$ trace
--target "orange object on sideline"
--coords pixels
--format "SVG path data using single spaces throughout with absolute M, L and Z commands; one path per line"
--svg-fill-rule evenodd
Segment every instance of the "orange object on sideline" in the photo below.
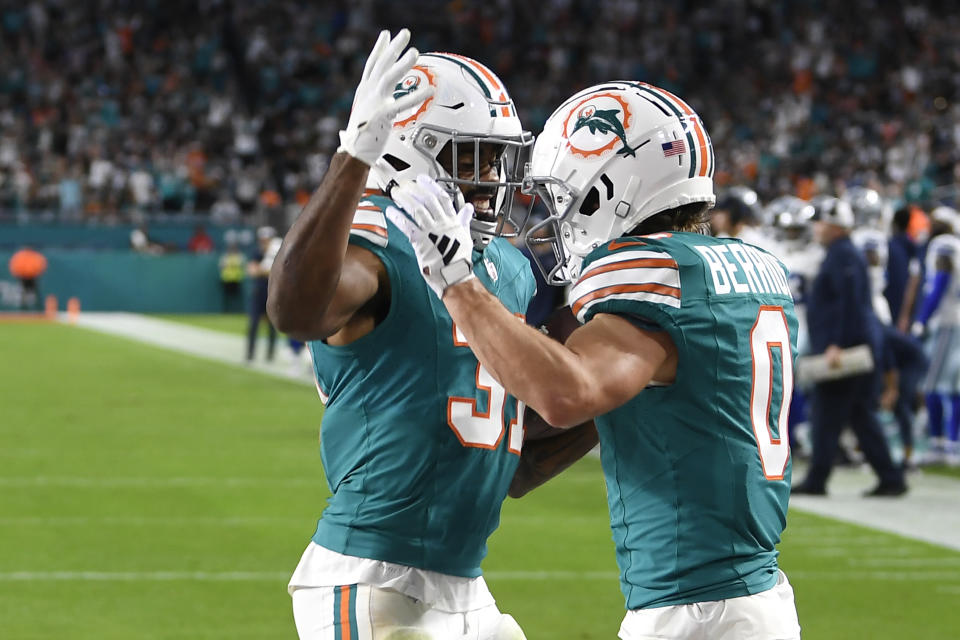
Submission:
M 912 205 L 910 208 L 910 217 L 908 222 L 907 233 L 910 237 L 916 241 L 928 236 L 931 228 L 931 224 L 929 216 L 919 207 Z
M 51 295 L 46 296 L 45 303 L 45 314 L 50 320 L 56 317 L 58 310 L 58 304 L 56 296 L 51 294 Z
M 47 261 L 45 257 L 37 251 L 27 248 L 15 252 L 9 262 L 9 269 L 11 274 L 16 278 L 23 280 L 35 279 L 41 276 L 47 270 Z
M 76 322 L 79 316 L 81 307 L 79 299 L 76 297 L 70 297 L 67 302 L 67 312 L 70 322 Z

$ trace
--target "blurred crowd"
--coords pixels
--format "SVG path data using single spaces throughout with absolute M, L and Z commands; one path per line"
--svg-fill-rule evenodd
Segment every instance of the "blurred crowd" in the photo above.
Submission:
M 250 218 L 282 225 L 297 211 L 321 177 L 347 115 L 365 54 L 380 28 L 410 27 L 420 50 L 454 50 L 486 62 L 505 79 L 526 126 L 536 133 L 554 106 L 576 90 L 608 78 L 640 79 L 682 94 L 702 116 L 717 148 L 717 184 L 747 184 L 765 198 L 789 192 L 805 198 L 846 185 L 863 185 L 913 201 L 949 200 L 960 169 L 957 144 L 960 134 L 960 17 L 943 2 L 718 0 L 664 3 L 623 0 L 546 0 L 536 3 L 507 0 L 421 0 L 398 5 L 387 0 L 89 0 L 19 0 L 0 3 L 0 211 L 48 210 L 66 218 L 121 219 L 137 211 L 209 212 L 214 222 Z

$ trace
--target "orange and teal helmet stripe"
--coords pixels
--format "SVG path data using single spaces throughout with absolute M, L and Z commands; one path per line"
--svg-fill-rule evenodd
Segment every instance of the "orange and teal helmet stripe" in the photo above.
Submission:
M 458 59 L 476 69 L 489 82 L 493 89 L 493 93 L 499 92 L 498 101 L 505 103 L 509 101 L 505 90 L 489 68 L 473 59 L 461 55 L 449 53 L 448 55 Z M 501 115 L 508 117 L 511 115 L 509 107 L 505 105 L 501 107 Z
M 472 59 L 449 53 L 429 53 L 421 55 L 425 57 L 435 57 L 455 63 L 465 70 L 477 83 L 483 91 L 485 96 L 488 100 L 494 100 L 493 89 L 500 92 L 498 100 L 507 101 L 506 95 L 490 71 Z M 501 109 L 504 116 L 509 116 L 511 111 L 505 106 Z M 497 116 L 496 109 L 490 108 L 490 116 Z M 483 76 L 487 76 L 487 82 Z
M 692 126 L 687 128 L 686 132 L 687 146 L 691 156 L 690 168 L 688 177 L 692 178 L 698 174 L 702 176 L 708 175 L 708 169 L 712 162 L 712 152 L 711 145 L 705 131 L 699 123 L 699 119 L 689 106 L 671 93 L 648 84 L 640 82 L 636 83 L 627 83 L 644 93 L 654 97 L 671 112 L 683 121 L 691 122 Z M 697 137 L 696 144 L 694 138 L 694 132 Z
M 712 174 L 712 145 L 707 134 L 700 121 L 699 116 L 691 109 L 687 103 L 668 91 L 663 89 L 648 86 L 649 88 L 658 90 L 668 98 L 675 102 L 687 116 L 689 121 L 691 121 L 699 145 L 701 164 L 698 175 L 704 177 Z

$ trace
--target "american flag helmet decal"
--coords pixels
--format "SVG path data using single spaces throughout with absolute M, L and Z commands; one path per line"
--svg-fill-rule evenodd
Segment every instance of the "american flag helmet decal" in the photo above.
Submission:
M 680 139 L 661 144 L 664 157 L 668 157 L 681 154 L 686 151 L 684 140 Z

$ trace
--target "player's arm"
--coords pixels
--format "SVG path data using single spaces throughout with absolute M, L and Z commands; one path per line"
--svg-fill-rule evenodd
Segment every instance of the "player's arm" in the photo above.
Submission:
M 512 314 L 474 278 L 445 288 L 442 300 L 481 363 L 509 392 L 527 404 L 553 426 L 567 428 L 580 424 L 620 406 L 641 392 L 651 381 L 672 382 L 676 372 L 677 350 L 667 332 L 646 330 L 618 315 L 598 314 L 589 322 L 573 332 L 564 345 L 554 341 L 532 328 L 517 322 Z
M 346 153 L 340 152 L 334 156 L 322 181 L 287 234 L 277 256 L 269 279 L 267 312 L 275 327 L 294 338 L 302 341 L 326 338 L 340 329 L 359 309 L 376 295 L 384 270 L 382 262 L 370 251 L 348 244 L 351 223 L 364 189 L 369 171 L 368 165 Z
M 911 266 L 909 273 L 901 306 L 900 314 L 897 322 L 897 326 L 903 333 L 907 333 L 910 327 L 916 302 L 921 286 L 921 272 L 919 264 L 915 260 L 911 260 Z
M 426 282 L 439 296 L 457 325 L 464 333 L 478 359 L 506 390 L 532 408 L 553 426 L 564 428 L 575 426 L 620 406 L 643 390 L 651 380 L 670 383 L 675 375 L 677 356 L 676 349 L 666 332 L 646 330 L 619 315 L 597 314 L 585 325 L 575 330 L 563 345 L 517 320 L 473 275 L 468 224 L 472 208 L 468 203 L 456 212 L 448 193 L 428 176 L 420 175 L 416 182 L 403 184 L 393 190 L 393 197 L 414 220 L 409 221 L 399 218 L 394 222 L 410 239 Z
M 510 497 L 519 498 L 564 471 L 594 448 L 600 442 L 595 423 L 591 420 L 572 428 L 567 429 L 557 435 L 535 440 L 525 440 L 518 466 L 508 491 Z M 549 428 L 545 420 L 527 407 L 525 422 L 527 428 Z
M 564 471 L 594 448 L 599 441 L 599 436 L 592 420 L 567 430 L 559 430 L 550 425 L 530 407 L 526 407 L 524 419 L 524 441 L 518 465 L 509 489 L 509 496 L 519 498 Z M 555 310 L 539 330 L 562 344 L 579 325 L 569 306 L 562 306 Z
M 261 277 L 268 274 L 261 267 L 260 261 L 256 260 L 248 260 L 246 267 L 246 272 L 248 277 L 254 278 Z
M 370 167 L 380 159 L 396 113 L 430 97 L 433 89 L 428 87 L 394 100 L 393 88 L 412 67 L 419 52 L 413 48 L 406 49 L 411 34 L 403 28 L 395 37 L 383 30 L 368 58 L 354 96 L 354 101 L 346 129 L 340 132 L 341 145 L 321 183 L 289 232 L 276 258 L 268 289 L 268 315 L 278 329 L 299 340 L 326 338 L 339 330 L 364 305 L 376 295 L 384 278 L 384 266 L 368 250 L 348 246 L 350 225 L 363 191 Z
M 918 335 L 922 333 L 927 323 L 937 310 L 949 287 L 954 267 L 953 262 L 953 256 L 947 254 L 937 255 L 935 266 L 936 270 L 932 277 L 930 285 L 917 316 L 913 332 Z

